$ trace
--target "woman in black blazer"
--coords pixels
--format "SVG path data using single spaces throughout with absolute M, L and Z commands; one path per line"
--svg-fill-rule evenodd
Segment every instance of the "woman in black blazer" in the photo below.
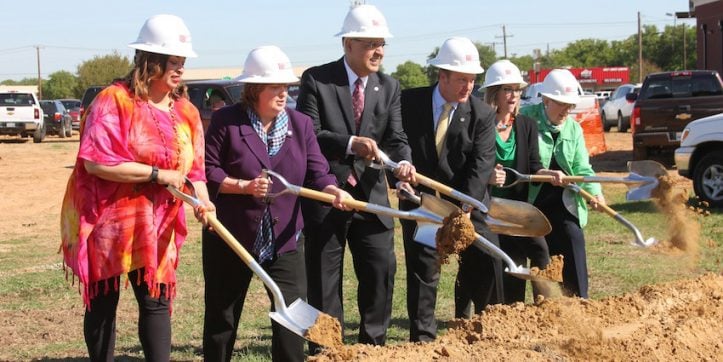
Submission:
M 524 174 L 543 174 L 561 177 L 560 171 L 551 171 L 543 168 L 539 156 L 537 123 L 534 119 L 518 114 L 522 90 L 527 84 L 522 78 L 519 70 L 510 60 L 499 60 L 490 66 L 485 76 L 485 102 L 496 109 L 496 168 L 489 181 L 491 185 L 502 185 L 505 181 L 505 172 L 502 167 L 510 167 Z M 499 235 L 500 247 L 519 265 L 527 266 L 528 258 L 531 266 L 544 269 L 550 260 L 548 247 L 543 237 L 519 237 Z M 503 280 L 504 284 L 504 298 L 506 303 L 524 302 L 526 286 L 524 280 L 505 275 Z M 528 202 L 528 183 L 522 183 L 510 188 L 492 188 L 491 196 Z M 543 288 L 533 282 L 533 295 L 543 294 Z

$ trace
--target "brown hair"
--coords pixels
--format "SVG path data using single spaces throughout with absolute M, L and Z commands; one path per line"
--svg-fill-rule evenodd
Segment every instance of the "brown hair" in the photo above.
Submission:
M 484 98 L 485 103 L 493 107 L 496 111 L 498 108 L 498 106 L 496 98 L 498 94 L 502 88 L 505 84 L 501 85 L 497 85 L 486 88 Z M 518 101 L 517 105 L 512 115 L 515 116 L 519 113 L 520 106 L 520 102 Z
M 135 96 L 144 100 L 148 100 L 150 85 L 151 81 L 160 77 L 166 72 L 166 65 L 170 56 L 165 54 L 161 54 L 139 50 L 136 50 L 133 67 L 129 73 L 122 80 L 127 83 L 130 90 Z M 174 101 L 182 97 L 187 97 L 187 87 L 182 82 L 178 87 L 173 90 L 170 95 Z
M 243 91 L 240 102 L 245 107 L 256 111 L 256 104 L 259 99 L 260 93 L 265 89 L 268 84 L 258 83 L 245 83 Z

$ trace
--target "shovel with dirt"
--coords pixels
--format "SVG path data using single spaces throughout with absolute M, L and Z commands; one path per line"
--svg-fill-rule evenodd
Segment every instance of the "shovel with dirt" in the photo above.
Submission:
M 538 209 L 529 203 L 513 200 L 492 197 L 489 208 L 480 201 L 468 195 L 421 174 L 416 173 L 417 182 L 460 202 L 464 205 L 468 205 L 482 212 L 484 220 L 492 232 L 506 235 L 528 237 L 534 237 L 547 235 L 551 231 L 551 227 L 545 215 Z M 381 163 L 372 162 L 368 165 L 373 168 L 386 168 L 392 171 L 398 168 L 399 164 L 390 159 L 383 151 L 379 150 L 378 155 Z
M 259 278 L 270 291 L 273 297 L 274 312 L 270 312 L 269 317 L 292 332 L 310 341 L 326 347 L 333 347 L 342 343 L 339 336 L 338 341 L 329 338 L 328 333 L 321 333 L 322 337 L 316 338 L 314 331 L 334 329 L 334 322 L 339 323 L 336 319 L 321 312 L 299 298 L 288 306 L 278 286 L 253 257 L 238 241 L 218 220 L 214 214 L 208 213 L 207 217 L 209 225 Z M 185 188 L 190 194 L 185 193 L 170 185 L 166 188 L 177 198 L 195 207 L 202 205 L 201 201 L 196 196 L 195 189 L 190 180 L 186 179 Z
M 344 201 L 345 205 L 356 210 L 403 219 L 415 220 L 418 226 L 414 236 L 415 241 L 432 248 L 436 248 L 436 236 L 438 231 L 447 217 L 456 212 L 461 211 L 456 205 L 431 195 L 424 195 L 420 200 L 420 208 L 404 211 L 353 199 Z M 501 260 L 507 265 L 506 272 L 520 279 L 540 281 L 554 281 L 545 276 L 533 274 L 529 268 L 516 265 L 512 259 L 498 247 L 477 233 L 474 233 L 474 239 L 473 243 L 477 245 L 490 255 Z M 285 188 L 281 191 L 266 196 L 271 199 L 287 193 L 327 203 L 332 203 L 335 197 L 333 195 L 291 184 L 280 175 L 270 170 L 264 170 L 268 174 L 277 179 Z M 540 237 L 542 231 L 546 234 L 549 230 L 539 230 L 526 231 Z M 503 227 L 519 228 L 519 226 L 508 226 Z
M 629 161 L 628 164 L 629 175 L 623 177 L 601 176 L 564 176 L 563 181 L 571 182 L 602 183 L 620 183 L 624 184 L 629 188 L 626 197 L 626 201 L 636 201 L 648 199 L 652 197 L 652 192 L 659 186 L 658 177 L 668 174 L 666 170 L 660 163 L 650 160 L 644 160 L 642 161 Z M 552 182 L 554 176 L 546 175 L 537 175 L 523 174 L 512 168 L 504 167 L 504 169 L 508 175 L 512 175 L 511 182 L 496 187 L 503 188 L 508 188 L 521 183 L 540 182 Z

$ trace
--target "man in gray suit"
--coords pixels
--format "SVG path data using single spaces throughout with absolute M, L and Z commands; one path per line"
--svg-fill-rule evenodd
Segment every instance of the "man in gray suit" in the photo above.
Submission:
M 344 56 L 337 61 L 308 69 L 302 76 L 296 108 L 312 118 L 320 147 L 340 185 L 355 198 L 377 204 L 389 206 L 388 184 L 385 171 L 367 167 L 364 162 L 376 157 L 380 146 L 394 161 L 400 161 L 403 165 L 394 175 L 401 180 L 414 181 L 414 167 L 410 164 L 411 154 L 401 123 L 400 88 L 397 80 L 378 72 L 384 53 L 385 38 L 391 37 L 384 16 L 373 5 L 360 5 L 351 8 L 345 19 L 341 33 Z M 309 304 L 339 319 L 343 326 L 342 274 L 344 249 L 348 239 L 358 283 L 358 305 L 361 316 L 358 342 L 383 346 L 391 317 L 392 297 L 396 267 L 393 240 L 393 218 L 358 212 L 344 212 L 313 201 L 307 201 L 302 204 L 305 222 L 307 275 Z
M 428 62 L 439 70 L 438 83 L 432 86 L 405 90 L 401 95 L 403 126 L 409 138 L 413 161 L 420 173 L 471 196 L 489 206 L 489 197 L 487 184 L 495 163 L 495 149 L 494 110 L 479 99 L 471 96 L 476 76 L 484 71 L 480 64 L 478 49 L 468 38 L 454 37 L 444 42 L 435 58 Z M 413 236 L 416 225 L 414 221 L 402 220 L 407 276 L 407 306 L 410 323 L 410 340 L 426 342 L 436 338 L 435 310 L 437 289 L 440 274 L 438 257 L 435 250 L 414 242 Z M 474 246 L 461 253 L 459 274 L 455 286 L 456 316 L 460 318 L 470 298 L 475 304 L 476 310 L 482 310 L 488 303 L 500 301 L 498 291 L 501 279 L 501 264 Z M 470 215 L 477 231 L 495 244 L 498 238 L 484 225 L 482 213 L 475 209 Z M 418 206 L 402 199 L 400 208 L 408 210 Z M 433 190 L 420 186 L 421 191 L 434 194 Z M 399 187 L 403 187 L 411 191 L 408 184 L 400 183 Z

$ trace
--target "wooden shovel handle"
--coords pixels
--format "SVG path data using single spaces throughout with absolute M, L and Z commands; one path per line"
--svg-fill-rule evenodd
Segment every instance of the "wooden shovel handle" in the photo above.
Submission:
M 300 187 L 299 197 L 300 196 L 331 204 L 334 200 L 335 196 L 330 194 L 306 188 Z M 349 207 L 358 210 L 366 210 L 368 203 L 360 201 L 353 199 L 344 201 L 344 204 Z
M 616 211 L 607 205 L 603 204 L 598 204 L 598 207 L 601 207 L 605 213 L 615 218 L 618 214 Z M 586 200 L 590 201 L 595 199 L 595 197 L 591 194 L 585 190 L 581 188 L 579 188 L 579 192 Z
M 417 182 L 421 184 L 437 191 L 444 195 L 451 196 L 454 190 L 450 187 L 432 179 L 418 173 L 415 175 Z
M 211 213 L 207 213 L 207 220 L 210 225 L 215 233 L 219 235 L 226 243 L 242 260 L 246 265 L 250 265 L 254 260 L 253 256 L 249 253 L 231 233 L 226 229 L 224 225 L 219 222 L 215 215 Z

